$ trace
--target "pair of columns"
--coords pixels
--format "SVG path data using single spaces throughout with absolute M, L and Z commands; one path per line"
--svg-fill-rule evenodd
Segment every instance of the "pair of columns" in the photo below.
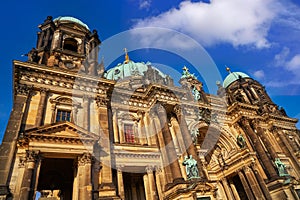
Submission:
M 160 181 L 159 173 L 155 173 L 156 178 L 155 176 L 154 178 L 154 168 L 150 166 L 148 166 L 144 169 L 146 170 L 146 174 L 144 174 L 143 179 L 144 183 L 145 193 L 146 199 L 152 200 L 156 200 L 158 198 L 157 195 L 157 190 L 159 194 L 162 194 L 161 187 L 157 187 L 155 186 L 160 186 L 161 180 Z M 117 174 L 118 190 L 118 194 L 121 199 L 125 199 L 124 185 L 123 178 L 122 166 L 118 166 L 117 169 Z
M 259 136 L 261 137 L 264 142 L 266 142 L 265 145 L 271 156 L 274 160 L 277 155 L 273 147 L 268 139 L 263 132 L 263 130 L 259 127 L 257 123 L 254 122 L 256 128 L 258 133 L 256 134 L 252 128 L 248 120 L 244 118 L 244 119 L 241 120 L 241 124 L 244 129 L 249 137 L 253 144 L 253 148 L 257 151 L 258 156 L 261 160 L 262 164 L 266 169 L 266 173 L 268 173 L 270 179 L 275 179 L 279 176 L 278 175 L 273 165 L 272 161 L 268 156 L 260 140 Z
M 241 181 L 243 187 L 248 198 L 249 199 L 271 200 L 271 197 L 267 188 L 262 178 L 254 166 L 248 166 L 246 167 L 245 167 L 237 173 L 238 176 Z M 239 192 L 236 188 L 232 180 L 232 179 L 227 180 L 224 176 L 221 181 L 223 187 L 226 194 L 227 199 L 231 199 L 240 200 Z
M 183 179 L 181 171 L 179 164 L 175 147 L 173 139 L 171 133 L 169 129 L 169 120 L 168 114 L 165 107 L 160 104 L 156 104 L 156 113 L 159 118 L 160 129 L 158 128 L 156 129 L 158 134 L 159 146 L 162 151 L 165 169 L 168 179 L 168 183 L 172 183 L 178 181 L 182 181 Z M 197 162 L 198 169 L 200 177 L 204 179 L 204 172 L 203 174 L 202 164 L 199 157 L 195 146 L 192 141 L 191 135 L 189 132 L 187 124 L 182 113 L 181 107 L 177 104 L 173 109 L 173 113 L 175 113 L 180 129 L 184 143 L 185 153 L 191 155 Z M 176 133 L 179 134 L 181 133 Z
M 23 200 L 27 200 L 33 198 L 34 194 L 35 187 L 38 183 L 35 183 L 34 177 L 39 177 L 34 175 L 34 174 L 39 163 L 41 159 L 38 151 L 26 151 L 26 156 L 20 158 L 19 166 L 20 168 L 24 167 L 24 170 L 20 187 L 20 192 L 16 199 Z M 78 199 L 92 199 L 92 181 L 91 172 L 92 158 L 90 153 L 85 153 L 79 156 L 77 161 L 78 165 L 77 178 L 77 183 L 78 188 L 77 192 L 78 196 Z

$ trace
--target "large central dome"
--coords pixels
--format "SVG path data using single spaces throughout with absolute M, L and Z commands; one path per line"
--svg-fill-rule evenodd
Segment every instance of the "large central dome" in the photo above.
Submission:
M 127 62 L 119 63 L 118 65 L 108 70 L 104 75 L 104 77 L 108 79 L 113 80 L 125 79 L 126 77 L 139 76 L 144 76 L 147 71 L 151 68 L 158 74 L 162 77 L 165 78 L 168 76 L 164 74 L 161 71 L 156 68 L 152 66 L 150 62 L 145 63 L 143 62 L 135 62 L 131 60 L 130 60 Z

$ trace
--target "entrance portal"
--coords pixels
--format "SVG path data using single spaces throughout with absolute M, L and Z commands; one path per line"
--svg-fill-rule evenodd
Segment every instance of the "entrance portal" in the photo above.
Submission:
M 37 190 L 42 194 L 42 197 L 52 197 L 56 196 L 61 198 L 59 199 L 68 200 L 72 200 L 72 196 L 74 176 L 74 171 L 73 166 L 74 160 L 72 159 L 62 159 L 50 158 L 46 158 L 42 160 Z
M 128 200 L 141 200 L 146 199 L 145 194 L 145 189 L 144 185 L 143 176 L 145 174 L 137 173 L 123 173 L 123 181 L 124 185 L 125 199 Z

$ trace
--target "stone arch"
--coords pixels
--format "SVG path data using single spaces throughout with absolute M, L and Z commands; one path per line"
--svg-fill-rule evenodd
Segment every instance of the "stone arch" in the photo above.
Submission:
M 200 145 L 200 149 L 204 152 L 205 160 L 209 163 L 216 147 L 218 147 L 226 151 L 226 154 L 229 155 L 233 150 L 237 149 L 237 145 L 235 139 L 235 138 L 229 130 L 223 127 L 221 127 L 217 124 L 212 123 L 209 125 L 206 123 L 202 121 L 198 122 L 194 122 L 189 125 L 189 130 L 193 131 L 198 130 L 199 134 L 198 137 L 199 137 L 196 145 Z

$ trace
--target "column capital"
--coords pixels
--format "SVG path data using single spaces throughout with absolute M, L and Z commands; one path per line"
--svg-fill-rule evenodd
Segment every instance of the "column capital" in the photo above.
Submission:
M 158 173 L 162 173 L 162 167 L 160 166 L 155 166 L 155 171 Z
M 92 155 L 89 153 L 85 153 L 79 156 L 78 157 L 78 165 L 82 166 L 87 164 L 91 164 L 92 162 Z
M 124 165 L 118 165 L 116 166 L 117 172 L 122 172 L 124 167 Z
M 152 166 L 146 166 L 145 171 L 146 169 L 147 174 L 149 174 L 153 173 L 154 167 Z
M 19 95 L 27 96 L 31 93 L 33 86 L 29 86 L 24 84 L 17 84 L 15 87 L 15 92 L 18 96 Z
M 39 90 L 40 94 L 46 94 L 49 90 L 50 89 L 44 88 L 40 88 Z
M 29 162 L 36 162 L 38 158 L 39 154 L 39 151 L 36 151 L 26 150 L 26 161 Z
M 98 96 L 95 98 L 96 103 L 99 109 L 99 107 L 106 107 L 107 107 L 107 106 L 109 102 L 109 100 L 107 98 Z
M 24 168 L 25 166 L 26 160 L 26 156 L 21 156 L 20 158 L 19 156 L 19 160 L 18 167 L 20 168 Z

